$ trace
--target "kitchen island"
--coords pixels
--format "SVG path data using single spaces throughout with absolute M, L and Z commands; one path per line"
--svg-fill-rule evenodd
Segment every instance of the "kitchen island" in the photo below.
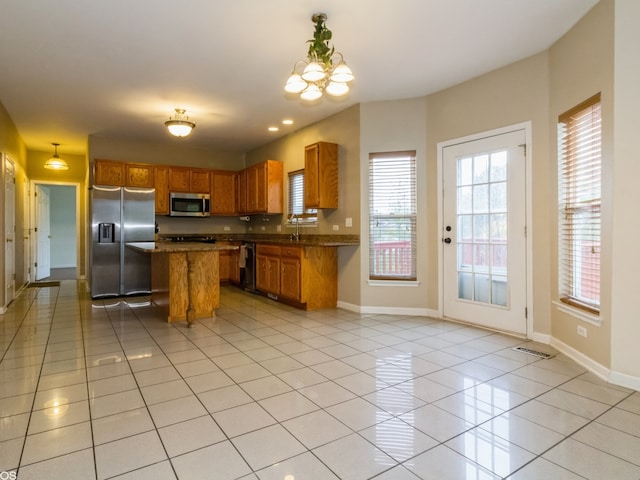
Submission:
M 213 317 L 220 304 L 219 266 L 219 252 L 223 250 L 233 250 L 239 247 L 233 246 L 199 243 L 132 242 L 125 245 L 129 248 L 151 254 L 151 275 L 152 303 L 166 311 L 168 322 L 187 320 L 189 327 L 192 327 L 196 319 Z

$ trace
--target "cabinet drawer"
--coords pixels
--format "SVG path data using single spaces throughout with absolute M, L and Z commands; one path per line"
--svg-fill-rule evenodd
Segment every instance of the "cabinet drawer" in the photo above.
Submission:
M 256 254 L 260 255 L 271 256 L 275 256 L 279 257 L 281 254 L 281 249 L 279 246 L 258 244 L 257 247 Z
M 300 259 L 302 256 L 302 247 L 292 246 L 283 246 L 281 247 L 280 248 L 280 255 L 283 257 L 295 258 Z

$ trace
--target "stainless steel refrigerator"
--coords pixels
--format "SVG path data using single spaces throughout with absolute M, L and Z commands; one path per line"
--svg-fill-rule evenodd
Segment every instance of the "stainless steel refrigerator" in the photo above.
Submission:
M 151 266 L 150 255 L 142 253 L 126 247 L 126 243 L 154 241 L 155 225 L 155 189 L 146 189 L 126 187 L 93 186 L 91 192 L 92 229 L 91 246 L 91 298 L 141 294 L 148 294 L 151 290 Z

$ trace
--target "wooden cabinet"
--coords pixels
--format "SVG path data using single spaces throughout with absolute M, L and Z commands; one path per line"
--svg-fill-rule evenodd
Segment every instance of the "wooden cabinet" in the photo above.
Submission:
M 159 215 L 169 215 L 169 166 L 156 166 L 154 170 L 155 206 L 155 213 Z
M 169 192 L 176 192 L 199 193 L 210 193 L 210 171 L 206 169 L 197 169 L 186 167 L 172 167 L 169 168 Z
M 169 192 L 190 192 L 190 169 L 186 167 L 169 167 Z
M 280 293 L 282 297 L 300 302 L 302 301 L 301 276 L 301 267 L 302 247 L 281 247 L 281 278 Z
M 229 171 L 221 171 L 215 170 L 211 172 L 211 214 L 228 215 L 232 215 L 237 213 L 236 206 L 236 173 Z
M 236 213 L 243 214 L 247 213 L 247 169 L 240 171 L 236 173 L 235 177 L 236 189 Z
M 214 215 L 258 214 L 283 214 L 284 181 L 282 161 L 268 160 L 238 172 L 176 166 L 166 166 L 137 163 L 130 163 L 95 159 L 94 164 L 94 184 L 99 185 L 144 187 L 156 189 L 156 213 L 166 215 L 170 212 L 169 192 L 206 193 L 211 195 L 210 212 Z
M 323 142 L 319 142 L 305 147 L 304 202 L 305 208 L 314 208 L 318 209 L 329 208 L 333 209 L 338 208 L 338 145 L 333 143 Z
M 153 165 L 125 163 L 125 186 L 148 188 L 154 188 L 154 170 Z
M 283 190 L 284 186 L 283 171 L 283 166 L 282 162 L 273 160 L 266 161 L 249 167 L 245 170 L 246 211 L 239 213 L 248 213 L 283 214 Z
M 191 168 L 190 171 L 190 191 L 193 193 L 210 193 L 211 189 L 211 174 L 210 170 L 204 169 L 195 169 Z
M 297 307 L 312 310 L 322 308 L 334 308 L 337 303 L 337 247 L 308 246 L 294 245 L 278 245 L 258 244 L 256 252 L 256 288 L 260 291 L 269 294 L 279 300 Z
M 256 289 L 276 296 L 280 295 L 280 249 L 278 246 L 266 245 L 258 245 L 256 251 Z
M 125 164 L 120 162 L 101 160 L 96 159 L 94 162 L 94 185 L 125 186 Z
M 240 284 L 239 249 L 235 250 L 221 250 L 219 253 L 219 275 L 221 284 L 227 283 Z M 216 243 L 220 245 L 231 245 L 239 247 L 241 243 L 239 242 L 229 242 L 224 241 Z

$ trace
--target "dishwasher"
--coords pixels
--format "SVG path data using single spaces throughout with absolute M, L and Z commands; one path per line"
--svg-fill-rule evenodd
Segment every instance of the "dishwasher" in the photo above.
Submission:
M 243 242 L 241 249 L 241 254 L 244 258 L 244 267 L 241 267 L 240 272 L 240 279 L 242 287 L 245 291 L 252 292 L 256 292 L 256 260 L 255 256 L 256 250 L 256 244 L 252 242 Z

